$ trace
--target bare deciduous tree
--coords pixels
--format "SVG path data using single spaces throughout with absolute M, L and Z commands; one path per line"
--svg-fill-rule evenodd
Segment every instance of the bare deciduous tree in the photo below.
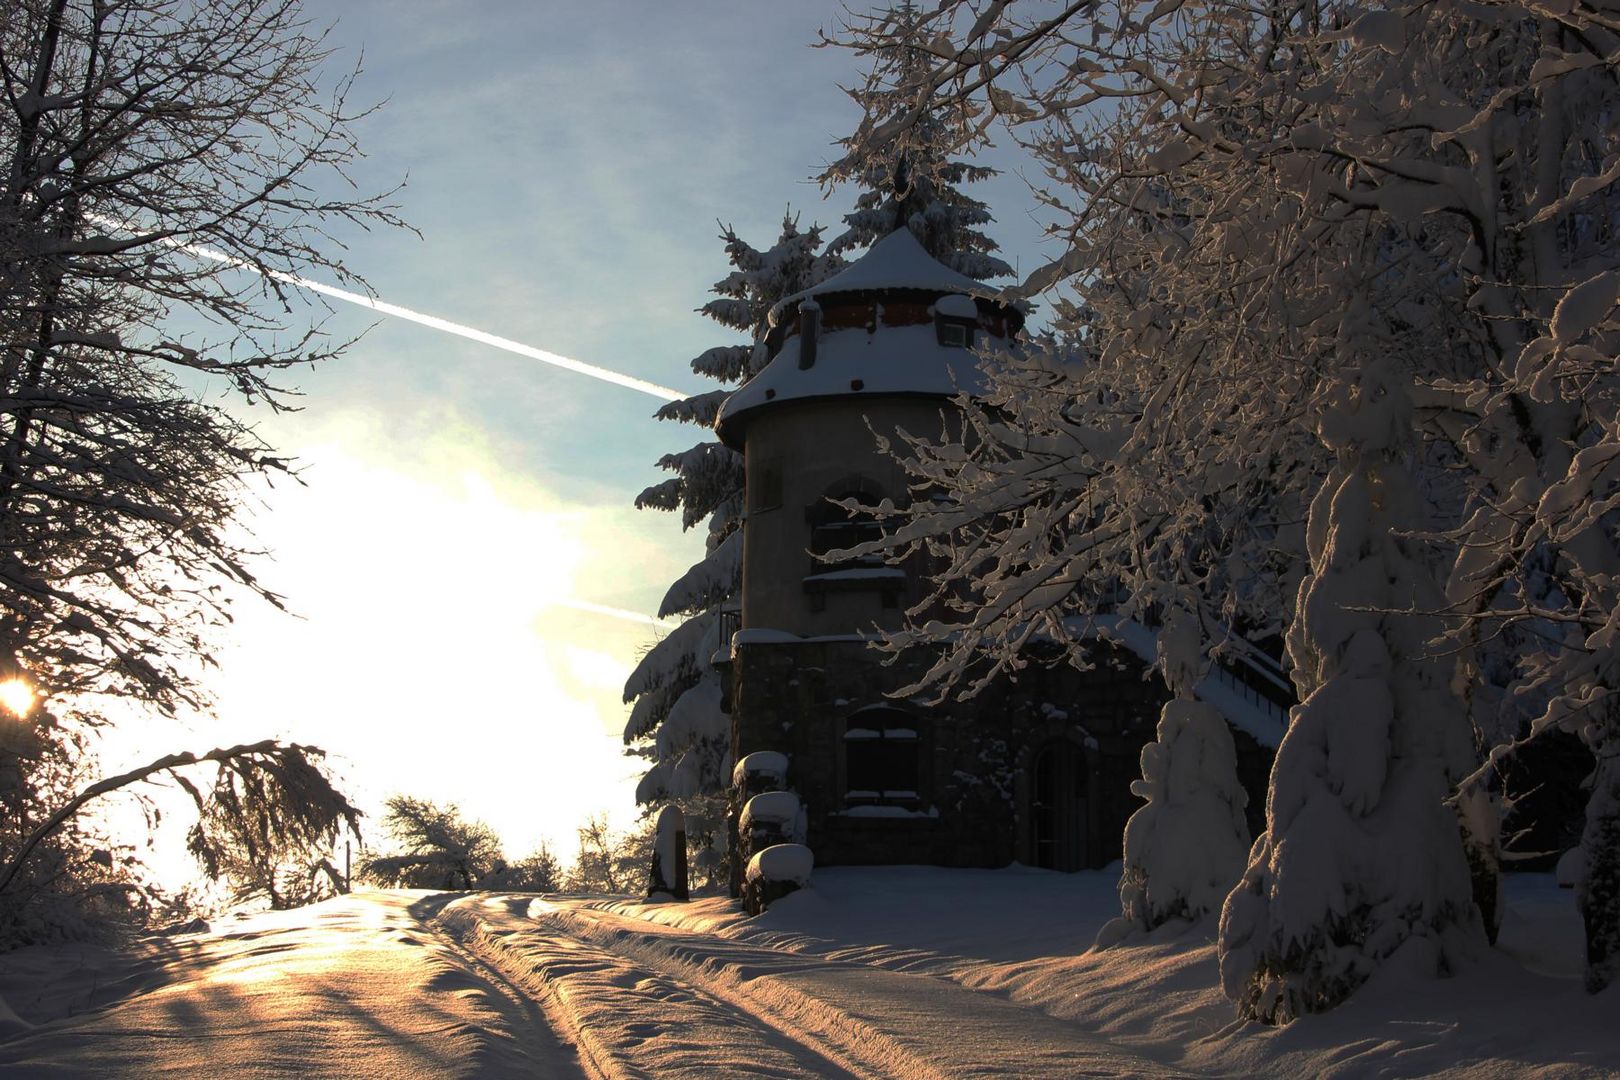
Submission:
M 274 384 L 277 371 L 340 352 L 296 306 L 304 302 L 286 278 L 311 273 L 357 284 L 337 258 L 336 226 L 399 226 L 387 195 L 358 195 L 343 172 L 358 154 L 351 127 L 364 112 L 348 105 L 353 75 L 333 80 L 325 38 L 295 0 L 11 0 L 0 23 L 0 677 L 26 676 L 50 701 L 34 717 L 81 728 L 109 722 L 109 698 L 167 712 L 208 707 L 203 675 L 234 596 L 281 600 L 255 576 L 237 512 L 247 484 L 289 473 L 288 465 L 237 416 L 204 398 L 222 383 L 246 399 L 278 407 L 286 391 Z
M 167 710 L 203 702 L 197 673 L 210 661 L 207 631 L 224 617 L 232 584 L 274 600 L 249 567 L 250 553 L 232 529 L 243 482 L 288 468 L 238 417 L 200 401 L 201 375 L 224 378 L 250 400 L 279 401 L 274 372 L 335 353 L 317 330 L 287 334 L 295 298 L 275 275 L 319 271 L 350 281 L 327 230 L 334 222 L 398 225 L 385 198 L 332 197 L 325 191 L 355 156 L 348 79 L 322 86 L 329 50 L 294 0 L 238 0 L 210 5 L 164 0 L 21 0 L 10 5 L 0 43 L 0 485 L 0 645 L 46 692 L 130 696 Z M 165 327 L 178 316 L 204 328 L 195 341 Z

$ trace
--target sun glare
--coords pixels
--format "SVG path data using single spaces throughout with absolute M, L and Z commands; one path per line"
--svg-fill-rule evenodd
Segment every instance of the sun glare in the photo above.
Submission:
M 24 718 L 32 708 L 36 698 L 35 692 L 24 679 L 15 677 L 0 682 L 0 708 L 18 718 Z

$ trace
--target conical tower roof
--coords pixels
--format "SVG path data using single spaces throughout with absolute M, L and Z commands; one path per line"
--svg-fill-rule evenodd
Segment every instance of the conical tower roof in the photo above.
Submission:
M 768 365 L 729 397 L 715 421 L 720 438 L 730 446 L 742 446 L 745 426 L 767 410 L 791 403 L 838 398 L 927 397 L 939 399 L 982 392 L 985 383 L 978 356 L 970 349 L 942 342 L 935 317 L 986 327 L 994 335 L 1010 338 L 1022 325 L 1022 311 L 1000 298 L 1000 290 L 966 276 L 932 258 L 907 228 L 891 232 L 843 271 L 809 289 L 785 298 L 772 309 L 771 322 L 784 340 Z M 810 358 L 804 355 L 804 338 L 785 324 L 811 303 L 827 313 Z
M 877 242 L 860 258 L 837 274 L 812 287 L 784 298 L 771 309 L 770 321 L 773 326 L 795 313 L 804 299 L 828 297 L 836 294 L 890 290 L 918 290 L 940 295 L 955 294 L 996 298 L 1002 291 L 956 271 L 933 258 L 908 228 L 897 228 Z

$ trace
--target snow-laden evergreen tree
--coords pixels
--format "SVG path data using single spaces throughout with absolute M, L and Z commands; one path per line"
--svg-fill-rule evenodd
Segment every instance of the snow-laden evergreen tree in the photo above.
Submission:
M 1221 965 L 1224 988 L 1249 1016 L 1278 1023 L 1340 1003 L 1383 964 L 1398 962 L 1418 972 L 1451 969 L 1482 937 L 1456 819 L 1445 803 L 1456 782 L 1474 766 L 1473 750 L 1463 707 L 1450 688 L 1450 664 L 1434 651 L 1443 596 L 1432 572 L 1408 538 L 1417 509 L 1408 467 L 1412 428 L 1405 378 L 1384 361 L 1370 361 L 1325 408 L 1319 432 L 1338 460 L 1311 509 L 1307 533 L 1312 573 L 1303 583 L 1288 637 L 1289 656 L 1302 698 L 1278 752 L 1267 807 L 1267 827 L 1222 912 Z M 1360 326 L 1351 325 L 1347 337 L 1368 341 Z
M 1132 783 L 1130 791 L 1147 801 L 1128 820 L 1124 835 L 1123 866 L 1119 889 L 1123 914 L 1103 927 L 1097 944 L 1107 946 L 1135 930 L 1150 930 L 1174 919 L 1194 920 L 1219 909 L 1244 868 L 1250 838 L 1244 812 L 1248 798 L 1238 780 L 1235 746 L 1226 721 L 1214 707 L 1196 700 L 1192 692 L 1205 665 L 1202 632 L 1196 616 L 1180 607 L 1171 609 L 1158 636 L 1159 666 L 1174 698 L 1163 706 L 1155 739 L 1141 751 L 1142 778 Z
M 1511 0 L 1459 7 L 1415 3 L 1315 3 L 1262 11 L 1221 2 L 1192 19 L 1176 6 L 1124 0 L 1040 10 L 945 0 L 911 23 L 882 17 L 858 29 L 851 44 L 866 52 L 923 34 L 929 62 L 912 83 L 1006 125 L 1049 175 L 1042 200 L 1059 215 L 1063 250 L 1024 282 L 1030 292 L 1061 284 L 1080 294 L 1071 330 L 1092 345 L 1084 364 L 1055 353 L 1009 361 L 967 448 L 918 448 L 920 477 L 953 495 L 899 531 L 934 548 L 978 602 L 914 637 L 950 643 L 933 679 L 955 678 L 979 649 L 1004 659 L 1041 615 L 1085 608 L 1112 581 L 1123 582 L 1127 605 L 1150 600 L 1155 582 L 1195 584 L 1214 613 L 1230 610 L 1261 630 L 1288 626 L 1302 545 L 1293 524 L 1334 462 L 1308 425 L 1311 404 L 1338 374 L 1336 335 L 1358 293 L 1379 317 L 1380 346 L 1410 374 L 1415 465 L 1425 500 L 1413 524 L 1450 550 L 1447 635 L 1463 681 L 1506 680 L 1471 695 L 1489 770 L 1523 740 L 1554 729 L 1581 735 L 1599 760 L 1583 847 L 1588 867 L 1615 867 L 1616 802 L 1608 795 L 1620 725 L 1609 698 L 1620 685 L 1620 540 L 1610 515 L 1620 493 L 1619 252 L 1620 38 L 1606 7 L 1583 0 L 1554 8 Z M 1620 896 L 1604 886 L 1581 892 L 1588 922 L 1590 987 L 1607 986 L 1620 930 Z M 1481 901 L 1490 892 L 1495 841 L 1490 800 L 1478 800 L 1478 776 L 1465 779 L 1457 802 L 1481 865 Z M 1528 645 L 1506 666 L 1472 655 L 1517 623 Z M 881 153 L 916 113 L 864 129 L 865 153 Z M 1437 495 L 1439 470 L 1454 483 Z
M 928 63 L 916 9 L 909 2 L 880 16 L 894 20 L 900 31 L 873 53 L 866 83 L 849 91 L 863 111 L 862 131 L 874 124 L 905 118 L 909 121 L 893 140 L 874 148 L 858 133 L 841 142 L 849 152 L 820 177 L 824 184 L 851 182 L 860 190 L 854 211 L 844 217 L 846 230 L 827 246 L 836 256 L 867 247 L 904 224 L 932 256 L 959 272 L 980 281 L 1013 275 L 1013 269 L 995 254 L 999 246 L 981 228 L 993 221 L 987 205 L 961 190 L 961 185 L 986 180 L 997 174 L 994 169 L 951 156 L 952 137 L 947 112 L 916 80 Z
M 680 513 L 684 529 L 702 525 L 706 530 L 706 555 L 670 586 L 660 606 L 659 617 L 684 621 L 648 651 L 626 682 L 625 701 L 634 703 L 623 735 L 627 745 L 653 762 L 637 788 L 637 802 L 651 809 L 673 804 L 685 812 L 694 870 L 715 873 L 724 841 L 724 787 L 729 781 L 729 718 L 721 711 L 722 685 L 709 659 L 729 642 L 721 639 L 722 614 L 739 590 L 744 476 L 742 456 L 710 435 L 684 452 L 665 455 L 657 464 L 674 476 L 641 492 L 635 505 Z M 710 429 L 725 398 L 767 362 L 768 312 L 781 299 L 819 283 L 844 264 L 822 250 L 822 229 L 802 230 L 790 212 L 774 246 L 756 250 L 728 227 L 720 234 L 733 271 L 713 287 L 717 297 L 699 309 L 702 314 L 745 336 L 746 342 L 710 347 L 691 362 L 692 370 L 721 384 L 720 388 L 664 405 L 656 416 Z

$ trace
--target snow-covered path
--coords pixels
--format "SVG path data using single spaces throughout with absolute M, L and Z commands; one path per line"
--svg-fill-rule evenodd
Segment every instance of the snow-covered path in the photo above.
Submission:
M 578 1018 L 577 1037 L 606 1075 L 616 1078 L 649 1075 L 664 1078 L 731 1076 L 917 1078 L 1140 1076 L 1180 1075 L 1042 1012 L 969 990 L 946 978 L 771 948 L 677 928 L 588 906 L 509 897 L 468 897 L 448 905 L 441 916 L 481 958 L 554 1001 L 553 1009 Z
M 677 905 L 627 898 L 367 891 L 297 911 L 238 917 L 201 932 L 146 938 L 133 953 L 81 947 L 32 948 L 0 956 L 0 1077 L 68 1077 L 512 1077 L 679 1080 L 741 1077 L 930 1080 L 993 1077 L 1304 1077 L 1433 1076 L 1459 1080 L 1609 1080 L 1620 1075 L 1619 987 L 1594 998 L 1581 990 L 1582 938 L 1571 895 L 1545 875 L 1514 876 L 1501 941 L 1452 979 L 1389 971 L 1340 1008 L 1278 1029 L 1239 1023 L 1220 989 L 1211 922 L 1166 927 L 1114 949 L 1089 950 L 1098 928 L 1117 911 L 1116 874 L 887 868 L 821 868 L 812 886 L 751 919 L 719 895 Z
M 589 1077 L 573 1048 L 556 1036 L 535 1003 L 468 957 L 428 921 L 447 898 L 417 892 L 368 890 L 305 909 L 248 916 L 201 933 L 146 940 L 134 955 L 93 947 L 29 948 L 0 958 L 0 1075 L 24 1077 L 269 1077 L 440 1078 L 504 1076 Z

